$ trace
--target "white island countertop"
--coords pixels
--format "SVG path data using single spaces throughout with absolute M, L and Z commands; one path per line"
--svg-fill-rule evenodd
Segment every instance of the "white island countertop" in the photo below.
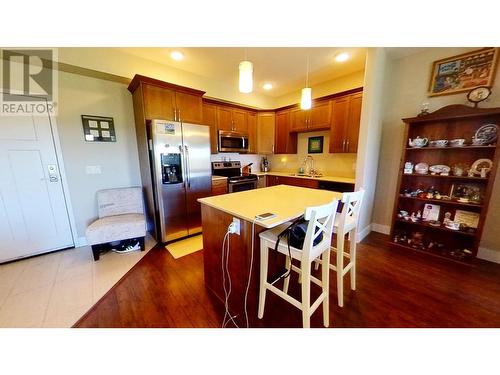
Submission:
M 352 178 L 336 176 L 324 175 L 320 177 L 312 177 L 305 175 L 299 175 L 292 172 L 251 172 L 258 176 L 267 176 L 265 175 L 274 176 L 287 177 L 296 178 L 316 180 L 323 181 L 337 182 L 342 183 L 355 184 L 355 178 Z
M 294 219 L 304 213 L 306 207 L 322 205 L 326 204 L 335 199 L 341 200 L 342 193 L 337 192 L 284 185 L 279 185 L 270 187 L 239 192 L 221 195 L 198 199 L 199 202 L 239 218 L 250 222 L 254 221 L 256 215 L 268 212 L 278 215 L 273 218 L 256 222 L 261 226 L 267 228 L 272 228 L 283 223 Z

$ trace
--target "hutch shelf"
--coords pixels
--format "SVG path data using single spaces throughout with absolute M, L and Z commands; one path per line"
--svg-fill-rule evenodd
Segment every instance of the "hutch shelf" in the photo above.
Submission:
M 449 105 L 427 115 L 403 119 L 405 126 L 403 150 L 400 166 L 390 237 L 390 245 L 396 248 L 427 254 L 466 264 L 473 264 L 477 254 L 500 155 L 498 141 L 485 145 L 472 145 L 472 138 L 480 127 L 487 124 L 495 124 L 500 126 L 500 108 L 474 108 L 463 105 Z M 465 139 L 465 145 L 461 147 L 446 146 L 442 147 L 409 147 L 409 139 L 426 138 L 430 141 L 439 140 Z M 486 176 L 468 176 L 468 170 L 477 159 L 489 159 L 494 163 Z M 451 168 L 448 174 L 417 173 L 414 167 L 420 162 L 429 165 L 445 165 Z M 405 165 L 409 161 L 413 167 L 410 173 L 405 173 Z M 464 171 L 461 176 L 457 170 L 453 166 L 458 166 Z

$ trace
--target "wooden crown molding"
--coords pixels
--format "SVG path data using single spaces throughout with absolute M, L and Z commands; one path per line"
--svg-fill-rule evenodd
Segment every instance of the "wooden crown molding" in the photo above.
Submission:
M 128 86 L 128 90 L 132 93 L 136 90 L 138 86 L 142 83 L 153 85 L 176 91 L 179 91 L 201 96 L 205 95 L 205 91 L 194 89 L 187 87 L 174 84 L 156 79 L 137 74 L 136 74 Z
M 449 105 L 441 108 L 429 114 L 408 118 L 404 118 L 403 121 L 410 124 L 415 123 L 420 123 L 432 121 L 442 120 L 451 120 L 459 118 L 471 118 L 480 116 L 495 115 L 500 115 L 500 107 L 490 108 L 475 108 L 470 106 L 464 105 L 454 104 L 456 105 Z

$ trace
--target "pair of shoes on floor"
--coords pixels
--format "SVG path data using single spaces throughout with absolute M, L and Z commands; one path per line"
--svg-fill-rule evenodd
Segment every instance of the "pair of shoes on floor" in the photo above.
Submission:
M 130 245 L 118 248 L 119 249 L 114 249 L 116 248 L 110 249 L 114 252 L 122 254 L 131 252 L 136 251 L 141 249 L 140 244 L 138 241 L 135 245 Z

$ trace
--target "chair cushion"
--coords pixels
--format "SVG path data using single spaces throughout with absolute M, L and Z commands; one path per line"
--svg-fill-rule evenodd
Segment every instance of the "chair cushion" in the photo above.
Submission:
M 146 232 L 146 222 L 144 214 L 125 214 L 123 215 L 108 216 L 97 220 L 90 224 L 86 231 L 86 237 L 89 244 L 90 245 L 98 244 L 115 241 L 138 237 L 144 237 Z
M 116 215 L 129 214 L 144 214 L 142 192 L 142 188 L 138 187 L 133 187 L 131 188 L 104 189 L 97 192 L 98 214 L 99 218 Z

